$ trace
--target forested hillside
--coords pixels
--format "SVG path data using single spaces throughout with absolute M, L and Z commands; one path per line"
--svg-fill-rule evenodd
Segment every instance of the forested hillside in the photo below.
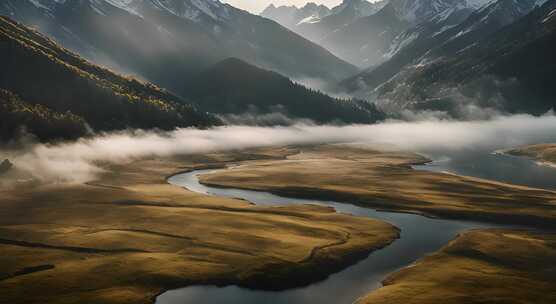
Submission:
M 32 110 L 25 112 L 26 117 L 37 116 L 32 119 L 22 120 L 22 125 L 29 121 L 42 121 L 41 124 L 55 124 L 64 121 L 65 126 L 71 121 L 72 128 L 52 128 L 60 131 L 42 134 L 39 138 L 46 139 L 51 137 L 72 138 L 83 134 L 85 124 L 97 131 L 105 131 L 132 128 L 148 129 L 153 128 L 166 129 L 191 126 L 206 126 L 217 122 L 213 117 L 198 111 L 191 105 L 153 85 L 143 83 L 135 79 L 122 77 L 104 68 L 92 64 L 63 48 L 39 33 L 7 18 L 0 16 L 0 89 L 4 89 L 3 96 L 3 116 L 21 112 L 22 106 Z M 1 117 L 5 122 L 8 117 Z
M 22 100 L 16 95 L 11 92 L 0 89 L 0 141 L 7 142 L 27 133 L 33 134 L 39 139 L 44 140 L 48 139 L 69 138 L 73 138 L 87 134 L 87 130 L 85 122 L 81 117 L 73 114 L 69 111 L 62 113 L 54 111 L 40 104 L 30 104 Z
M 191 91 L 191 98 L 199 102 L 199 108 L 211 112 L 225 115 L 250 113 L 255 114 L 283 114 L 289 118 L 298 119 L 308 119 L 318 123 L 373 123 L 384 118 L 384 114 L 373 105 L 365 101 L 358 100 L 333 98 L 321 92 L 307 88 L 277 73 L 259 68 L 235 58 L 230 58 L 219 63 L 202 73 L 196 80 Z

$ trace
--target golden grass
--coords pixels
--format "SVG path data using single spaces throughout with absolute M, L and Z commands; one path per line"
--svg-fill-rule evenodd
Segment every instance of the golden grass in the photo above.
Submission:
M 385 280 L 385 286 L 361 299 L 357 304 L 426 304 L 438 303 L 453 304 L 486 303 L 523 304 L 527 303 L 544 304 L 556 303 L 556 235 L 512 230 L 476 230 L 464 234 L 435 254 L 425 258 L 413 266 L 396 273 Z
M 311 147 L 302 148 L 301 153 L 289 156 L 287 160 L 270 160 L 246 162 L 242 167 L 202 176 L 200 181 L 211 186 L 242 188 L 265 191 L 297 197 L 325 198 L 354 203 L 373 208 L 412 212 L 442 217 L 481 220 L 504 223 L 546 226 L 556 227 L 556 192 L 512 185 L 476 178 L 431 172 L 411 170 L 410 164 L 426 162 L 426 159 L 412 153 L 384 152 L 371 151 L 351 146 L 329 146 Z
M 279 159 L 295 152 L 288 149 L 274 149 L 247 152 L 185 157 L 171 160 L 142 160 L 129 164 L 107 167 L 109 171 L 94 182 L 86 185 L 38 185 L 0 190 L 0 303 L 149 303 L 163 290 L 194 284 L 237 284 L 250 287 L 279 288 L 297 286 L 317 280 L 354 262 L 374 250 L 385 246 L 398 237 L 398 230 L 387 223 L 335 213 L 332 209 L 314 206 L 296 206 L 285 208 L 257 207 L 244 201 L 205 196 L 167 184 L 165 177 L 177 171 L 209 166 L 221 166 L 223 162 L 254 159 Z
M 512 149 L 505 150 L 502 152 L 512 155 L 529 157 L 543 163 L 556 167 L 556 144 L 540 144 L 534 145 L 524 146 Z

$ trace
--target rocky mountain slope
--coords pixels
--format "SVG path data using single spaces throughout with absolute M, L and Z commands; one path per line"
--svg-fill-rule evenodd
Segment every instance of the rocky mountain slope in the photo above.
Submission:
M 541 114 L 555 107 L 556 92 L 551 84 L 556 68 L 553 55 L 556 50 L 556 22 L 555 16 L 556 0 L 549 1 L 539 8 L 536 1 L 532 1 L 530 6 L 525 6 L 525 1 L 509 1 L 501 0 L 471 16 L 461 27 L 465 29 L 481 28 L 478 33 L 459 31 L 458 39 L 450 40 L 438 48 L 430 51 L 418 62 L 406 67 L 394 77 L 376 89 L 378 102 L 393 109 L 424 109 L 444 112 L 456 117 L 472 117 L 476 115 L 468 110 L 477 106 L 482 114 L 485 108 L 496 112 Z M 492 29 L 493 24 L 504 25 L 509 16 L 515 17 L 528 12 L 528 14 L 490 34 L 488 28 Z
M 344 59 L 360 67 L 372 68 L 382 63 L 390 58 L 394 52 L 415 39 L 417 33 L 423 31 L 436 32 L 445 30 L 447 26 L 453 25 L 464 16 L 489 0 L 394 0 L 390 0 L 380 11 L 367 17 L 359 18 L 352 23 L 335 30 L 325 37 L 320 43 L 335 54 Z
M 295 6 L 280 6 L 276 7 L 274 4 L 270 4 L 266 9 L 262 11 L 260 15 L 266 18 L 273 20 L 286 27 L 296 32 L 298 25 L 305 23 L 314 23 L 318 22 L 323 18 L 331 14 L 332 12 L 326 5 L 318 5 L 313 2 L 308 2 L 305 6 L 298 8 Z
M 372 15 L 381 10 L 388 1 L 380 1 L 373 3 L 363 0 L 344 0 L 341 4 L 331 9 L 331 11 L 329 15 L 318 20 L 307 20 L 298 24 L 296 30 L 297 32 L 311 40 L 320 43 L 325 40 L 327 36 L 347 25 L 348 25 L 360 18 Z
M 292 30 L 306 38 L 322 45 L 336 55 L 356 65 L 365 66 L 360 60 L 355 58 L 345 51 L 344 48 L 352 49 L 349 45 L 344 44 L 357 43 L 354 41 L 348 41 L 336 42 L 334 37 L 337 37 L 336 33 L 343 31 L 354 23 L 365 17 L 374 15 L 386 6 L 389 0 L 384 0 L 371 3 L 366 0 L 344 0 L 341 4 L 323 13 L 301 14 L 307 10 L 306 7 L 302 8 L 290 7 L 286 6 L 276 7 L 271 5 L 261 14 L 288 27 Z M 371 23 L 365 25 L 361 24 L 361 31 L 373 36 L 375 24 Z M 383 19 L 379 18 L 382 23 L 388 23 L 391 16 L 385 16 Z
M 435 58 L 457 56 L 457 52 L 494 33 L 504 27 L 516 21 L 534 9 L 539 1 L 535 0 L 524 0 L 522 1 L 495 1 L 490 5 L 486 5 L 477 9 L 469 5 L 459 5 L 413 27 L 405 31 L 396 37 L 386 56 L 387 60 L 383 64 L 365 70 L 360 74 L 346 80 L 341 83 L 342 90 L 358 96 L 366 97 L 376 88 L 393 77 L 401 70 L 409 66 L 419 65 L 425 55 L 427 61 L 431 61 Z

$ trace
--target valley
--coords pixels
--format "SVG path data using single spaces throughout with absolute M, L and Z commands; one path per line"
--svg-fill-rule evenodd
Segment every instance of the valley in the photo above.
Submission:
M 269 192 L 284 196 L 306 197 L 317 199 L 331 199 L 377 209 L 423 214 L 428 216 L 448 218 L 480 220 L 503 224 L 508 223 L 552 227 L 554 222 L 555 192 L 551 191 L 497 182 L 479 178 L 425 171 L 413 171 L 411 166 L 428 162 L 429 160 L 413 153 L 391 153 L 369 152 L 363 148 L 347 149 L 343 146 L 326 146 L 315 149 L 308 149 L 284 162 L 263 161 L 222 172 L 201 176 L 201 183 L 211 186 L 241 188 L 252 190 Z
M 355 262 L 374 250 L 384 247 L 399 237 L 398 228 L 384 222 L 335 213 L 331 208 L 303 205 L 286 209 L 254 206 L 243 200 L 213 197 L 181 189 L 166 182 L 166 177 L 181 171 L 222 166 L 226 163 L 255 158 L 274 159 L 292 153 L 289 148 L 220 154 L 204 155 L 164 160 L 147 159 L 118 166 L 105 167 L 107 171 L 97 180 L 86 184 L 68 185 L 49 184 L 29 187 L 24 184 L 18 187 L 0 190 L 2 211 L 0 215 L 0 246 L 3 254 L 0 258 L 0 303 L 83 303 L 149 303 L 163 290 L 193 284 L 235 284 L 255 288 L 280 289 L 295 287 L 310 283 Z M 39 287 L 43 292 L 34 292 Z
M 271 299 L 281 304 L 287 298 L 303 304 L 303 298 L 296 295 L 297 290 L 320 293 L 318 287 L 332 291 L 340 289 L 353 300 L 377 288 L 387 275 L 420 259 L 425 253 L 433 253 L 462 232 L 472 228 L 497 227 L 504 230 L 475 230 L 457 238 L 455 242 L 410 268 L 387 278 L 385 286 L 361 301 L 388 301 L 408 296 L 404 288 L 423 291 L 430 298 L 437 296 L 439 289 L 413 288 L 415 277 L 430 282 L 443 279 L 442 268 L 430 276 L 419 275 L 422 262 L 434 269 L 451 264 L 437 264 L 436 259 L 450 259 L 451 263 L 494 263 L 466 251 L 476 246 L 475 238 L 482 238 L 480 252 L 505 259 L 524 242 L 551 238 L 555 192 L 448 174 L 413 170 L 410 165 L 428 162 L 424 157 L 408 152 L 378 151 L 355 145 L 326 145 L 277 148 L 266 148 L 159 159 L 143 159 L 120 165 L 106 165 L 98 179 L 84 184 L 69 185 L 45 184 L 30 188 L 24 184 L 2 190 L 1 247 L 9 254 L 0 259 L 5 270 L 0 285 L 12 292 L 3 294 L 11 303 L 50 302 L 53 296 L 67 303 L 78 303 L 83 300 L 106 303 L 148 303 L 163 290 L 192 285 L 203 285 L 176 290 L 158 297 L 157 303 L 204 299 L 234 303 Z M 230 187 L 276 193 L 284 197 L 261 196 L 255 192 L 256 205 L 242 199 L 242 190 L 225 189 Z M 490 288 L 510 283 L 461 272 L 462 280 L 478 280 Z M 521 260 L 555 258 L 550 249 L 539 247 L 538 251 L 531 251 Z M 204 170 L 196 187 L 188 178 L 194 173 L 178 174 L 191 170 Z M 51 292 L 38 294 L 27 291 L 47 283 Z M 212 287 L 207 289 L 204 285 L 249 287 L 243 291 Z M 513 289 L 524 297 L 534 297 L 546 286 L 522 295 L 518 286 Z M 360 277 L 362 283 L 351 286 L 346 275 Z M 522 270 L 524 276 L 537 280 L 535 269 Z M 86 286 L 71 284 L 83 280 L 94 280 Z M 290 289 L 322 280 L 326 281 L 300 289 Z M 189 191 L 172 185 L 194 186 Z M 535 227 L 543 229 L 545 235 L 530 229 Z M 463 303 L 464 297 L 454 299 L 454 303 Z M 450 291 L 468 287 L 456 285 Z M 362 259 L 356 266 L 342 270 Z M 329 296 L 329 301 L 342 299 Z M 209 184 L 218 188 L 202 188 Z M 400 249 L 403 255 L 393 254 Z
M 137 303 L 292 304 L 448 303 L 545 304 L 556 303 L 556 134 L 556 86 L 556 0 L 267 0 L 255 3 L 251 0 L 1 0 L 0 9 L 0 304 L 133 304 Z

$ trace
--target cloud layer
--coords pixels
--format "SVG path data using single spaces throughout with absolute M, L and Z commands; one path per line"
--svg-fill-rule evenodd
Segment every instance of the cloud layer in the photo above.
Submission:
M 487 121 L 466 122 L 444 121 L 402 122 L 392 121 L 375 125 L 319 126 L 300 124 L 288 127 L 263 127 L 229 126 L 204 130 L 194 129 L 181 129 L 170 132 L 147 132 L 143 131 L 110 133 L 69 143 L 53 145 L 43 144 L 36 144 L 14 158 L 13 162 L 20 168 L 32 172 L 35 177 L 44 181 L 83 182 L 92 180 L 102 169 L 98 166 L 99 162 L 119 163 L 146 157 L 163 157 L 184 154 L 190 154 L 268 146 L 326 143 L 364 143 L 374 147 L 387 146 L 387 147 L 424 153 L 442 151 L 482 150 L 486 151 L 532 143 L 549 142 L 556 142 L 556 116 L 534 117 L 520 114 L 520 116 L 502 117 Z

